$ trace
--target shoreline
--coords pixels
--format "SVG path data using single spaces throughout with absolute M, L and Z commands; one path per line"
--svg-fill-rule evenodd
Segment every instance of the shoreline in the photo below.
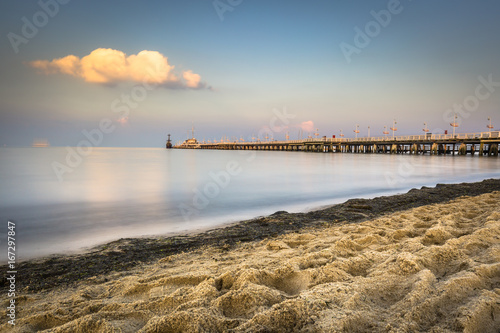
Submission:
M 37 292 L 75 285 L 82 280 L 115 272 L 125 272 L 139 265 L 150 264 L 169 256 L 209 246 L 217 247 L 226 252 L 238 244 L 273 238 L 286 234 L 295 233 L 307 229 L 316 229 L 344 222 L 355 223 L 374 219 L 392 213 L 426 205 L 446 202 L 462 196 L 475 196 L 500 190 L 500 179 L 488 179 L 481 182 L 453 184 L 438 184 L 434 187 L 423 187 L 419 189 L 413 189 L 404 194 L 377 197 L 372 199 L 350 199 L 343 203 L 312 211 L 301 213 L 291 213 L 279 211 L 271 215 L 233 223 L 214 228 L 209 228 L 175 236 L 159 236 L 148 238 L 125 238 L 96 247 L 87 252 L 73 255 L 60 255 L 23 261 L 17 264 L 18 276 L 17 289 L 24 292 Z M 4 292 L 7 288 L 7 282 L 4 278 L 0 284 L 0 289 Z M 7 271 L 7 265 L 1 265 L 2 270 Z M 74 272 L 74 267 L 80 268 Z

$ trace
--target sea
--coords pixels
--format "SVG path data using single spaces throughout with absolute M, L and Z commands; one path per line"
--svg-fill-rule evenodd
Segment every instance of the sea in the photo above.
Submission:
M 343 202 L 351 198 L 370 198 L 406 192 L 411 189 L 443 183 L 475 182 L 490 178 L 500 178 L 500 158 L 471 156 L 428 156 L 372 154 L 205 150 L 146 148 L 94 148 L 85 151 L 67 147 L 31 148 L 17 148 L 1 147 L 0 155 L 0 263 L 7 263 L 7 248 L 8 226 L 15 226 L 16 261 L 21 261 L 51 255 L 76 253 L 89 250 L 97 245 L 123 238 L 146 237 L 196 232 L 243 220 L 271 214 L 277 211 L 303 212 Z

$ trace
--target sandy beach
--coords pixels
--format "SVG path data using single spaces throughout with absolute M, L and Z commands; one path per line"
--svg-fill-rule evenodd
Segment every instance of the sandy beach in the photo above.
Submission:
M 2 332 L 354 332 L 499 332 L 500 325 L 500 180 L 488 180 L 480 183 L 448 185 L 412 190 L 406 194 L 372 199 L 356 199 L 318 211 L 296 214 L 281 212 L 198 234 L 156 239 L 125 239 L 102 246 L 87 253 L 68 257 L 61 256 L 19 264 L 16 325 L 7 324 L 6 282 L 2 281 Z

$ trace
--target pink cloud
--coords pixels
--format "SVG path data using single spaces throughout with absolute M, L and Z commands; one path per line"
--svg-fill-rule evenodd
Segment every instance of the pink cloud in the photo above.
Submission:
M 195 88 L 199 87 L 200 81 L 201 79 L 200 75 L 194 73 L 190 70 L 183 72 L 183 78 L 184 78 L 186 82 L 186 86 L 190 88 Z
M 118 119 L 117 122 L 121 124 L 123 126 L 127 125 L 128 123 L 129 118 L 127 117 L 122 117 Z
M 312 121 L 303 121 L 298 127 L 304 131 L 305 132 L 313 132 L 315 129 L 314 122 Z

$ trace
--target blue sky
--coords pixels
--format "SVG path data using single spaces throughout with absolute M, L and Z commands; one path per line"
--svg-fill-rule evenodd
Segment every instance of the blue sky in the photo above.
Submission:
M 29 146 L 36 138 L 46 138 L 54 146 L 76 146 L 84 137 L 81 131 L 97 129 L 102 119 L 110 118 L 116 128 L 103 136 L 102 146 L 163 147 L 167 132 L 176 140 L 184 140 L 193 122 L 198 139 L 219 139 L 223 136 L 250 138 L 269 125 L 275 110 L 284 110 L 293 116 L 282 130 L 274 133 L 275 139 L 283 139 L 286 131 L 295 139 L 301 128 L 306 136 L 312 128 L 319 130 L 320 135 L 339 135 L 341 128 L 347 136 L 354 136 L 353 130 L 358 123 L 361 136 L 366 136 L 369 125 L 372 135 L 382 135 L 384 126 L 390 126 L 395 117 L 398 123 L 398 134 L 421 134 L 424 121 L 433 132 L 449 130 L 450 109 L 469 101 L 468 109 L 458 112 L 459 132 L 486 132 L 487 117 L 491 117 L 496 128 L 500 127 L 500 22 L 498 18 L 500 3 L 492 0 L 470 1 L 346 1 L 218 1 L 231 8 L 220 15 L 210 0 L 172 1 L 41 1 L 58 7 L 58 12 L 39 24 L 38 32 L 14 48 L 8 37 L 14 34 L 23 38 L 23 17 L 30 22 L 44 17 L 44 10 L 37 1 L 8 1 L 0 3 L 0 73 L 0 146 Z M 106 74 L 106 83 L 94 82 L 79 69 L 70 75 L 50 61 L 73 55 L 80 61 L 99 48 L 121 54 L 131 63 L 131 56 L 146 50 L 168 62 L 176 79 L 166 79 L 151 89 L 126 116 L 113 111 L 113 101 L 140 88 L 143 83 L 135 78 L 143 67 L 128 67 L 123 75 Z M 366 33 L 366 27 L 375 27 L 368 42 L 347 60 L 340 45 L 355 46 L 356 27 Z M 387 11 L 396 7 L 385 27 L 376 22 L 372 12 Z M 198 75 L 191 83 L 183 79 L 186 72 Z M 479 76 L 494 83 L 489 89 L 479 80 Z M 477 88 L 486 97 L 479 99 L 475 96 Z M 99 70 L 113 70 L 113 62 Z

